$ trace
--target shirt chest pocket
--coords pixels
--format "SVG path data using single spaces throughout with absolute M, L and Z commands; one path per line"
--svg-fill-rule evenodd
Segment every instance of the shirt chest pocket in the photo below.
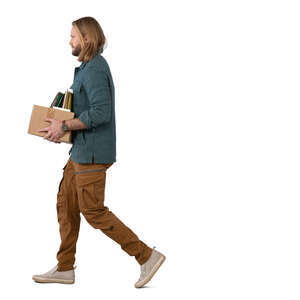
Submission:
M 71 88 L 73 91 L 74 98 L 80 98 L 81 94 L 82 96 L 83 91 L 83 87 L 82 82 L 75 81 L 72 85 Z
M 88 108 L 88 103 L 87 98 L 84 87 L 82 82 L 78 81 L 76 82 L 74 82 L 72 86 L 74 102 L 74 112 L 80 113 Z

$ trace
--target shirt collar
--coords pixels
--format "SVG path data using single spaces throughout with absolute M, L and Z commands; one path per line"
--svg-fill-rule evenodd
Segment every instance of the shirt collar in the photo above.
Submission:
M 80 70 L 81 70 L 86 66 L 87 62 L 82 61 L 79 67 L 77 68 Z M 96 52 L 91 60 L 96 59 L 94 58 L 98 55 L 97 54 Z
M 79 67 L 80 70 L 83 69 L 87 62 L 83 62 L 83 60 L 81 64 Z

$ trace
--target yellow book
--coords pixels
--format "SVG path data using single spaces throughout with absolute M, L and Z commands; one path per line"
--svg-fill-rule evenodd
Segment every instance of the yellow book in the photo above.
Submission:
M 73 95 L 74 94 L 70 93 L 70 99 L 69 106 L 70 112 L 72 109 L 72 101 Z

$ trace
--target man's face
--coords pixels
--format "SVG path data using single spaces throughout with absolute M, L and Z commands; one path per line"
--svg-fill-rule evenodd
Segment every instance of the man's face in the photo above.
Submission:
M 71 38 L 69 43 L 72 48 L 72 55 L 75 56 L 79 56 L 80 53 L 82 48 L 81 47 L 80 36 L 77 28 L 74 27 L 76 26 L 72 26 L 71 33 Z

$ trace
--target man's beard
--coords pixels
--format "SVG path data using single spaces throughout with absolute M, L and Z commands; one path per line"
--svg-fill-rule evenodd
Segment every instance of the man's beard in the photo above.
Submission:
M 79 55 L 81 51 L 81 47 L 79 44 L 77 47 L 72 49 L 72 55 L 75 56 L 79 56 Z

